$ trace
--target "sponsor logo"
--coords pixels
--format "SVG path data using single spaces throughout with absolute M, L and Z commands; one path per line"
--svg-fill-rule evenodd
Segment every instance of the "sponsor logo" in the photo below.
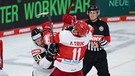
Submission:
M 120 19 L 120 17 L 115 17 L 111 18 L 107 18 L 107 21 L 119 21 Z
M 6 32 L 3 33 L 4 36 L 14 34 L 14 31 L 8 31 Z
M 127 15 L 126 20 L 135 20 L 135 16 L 130 17 L 132 16 L 128 16 Z
M 89 41 L 94 42 L 100 42 L 102 40 L 103 36 L 93 36 L 91 40 Z
M 28 32 L 30 31 L 30 28 L 24 28 L 26 29 L 21 29 L 20 28 L 19 33 Z
M 73 64 L 77 64 L 81 61 L 75 60 L 63 59 L 62 62 L 65 63 L 75 65 Z

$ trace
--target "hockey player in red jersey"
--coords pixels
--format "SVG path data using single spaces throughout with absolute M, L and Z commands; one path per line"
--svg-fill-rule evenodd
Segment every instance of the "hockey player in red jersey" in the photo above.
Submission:
M 58 44 L 58 52 L 56 56 L 55 57 L 54 66 L 56 67 L 53 72 L 52 75 L 53 76 L 83 76 L 82 69 L 83 61 L 82 63 L 83 59 L 87 45 L 89 41 L 92 37 L 91 31 L 90 33 L 89 30 L 90 29 L 87 24 L 83 21 L 79 21 L 73 24 L 70 28 L 66 28 L 65 30 L 55 33 L 54 33 L 53 37 L 52 34 L 51 33 L 49 34 L 44 33 L 44 42 L 48 44 L 49 43 L 53 43 L 54 45 L 54 43 Z M 51 49 L 54 49 L 55 48 L 55 44 L 53 48 L 52 46 Z M 56 42 L 53 42 L 53 39 L 54 37 L 54 41 Z M 52 51 L 51 51 L 52 53 L 54 52 Z
M 3 43 L 1 39 L 0 41 L 0 76 L 8 76 L 7 71 L 6 73 L 3 69 Z
M 51 76 L 51 72 L 52 73 L 54 69 L 53 64 L 53 58 L 48 57 L 51 55 L 48 55 L 48 45 L 43 43 L 43 32 L 50 31 L 50 23 L 48 22 L 46 22 L 42 24 L 42 26 L 43 30 L 39 29 L 36 28 L 32 30 L 31 35 L 31 37 L 34 43 L 32 47 L 32 48 L 31 52 L 33 57 L 35 61 L 33 64 L 33 68 L 34 68 L 32 75 L 33 74 L 32 76 Z

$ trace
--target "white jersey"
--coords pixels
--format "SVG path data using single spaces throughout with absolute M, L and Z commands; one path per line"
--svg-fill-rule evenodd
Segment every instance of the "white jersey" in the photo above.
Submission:
M 1 70 L 0 71 L 0 76 L 8 76 L 8 75 L 5 71 Z
M 33 74 L 35 76 L 50 76 L 54 69 L 55 68 L 49 69 L 48 70 L 49 66 L 53 63 L 49 61 L 44 57 L 40 60 L 39 64 L 37 64 L 36 60 L 33 64 L 33 69 L 34 67 Z M 33 56 L 37 54 L 40 54 L 44 52 L 45 50 L 46 52 L 46 49 L 38 46 L 34 44 L 33 44 L 31 53 L 32 53 Z

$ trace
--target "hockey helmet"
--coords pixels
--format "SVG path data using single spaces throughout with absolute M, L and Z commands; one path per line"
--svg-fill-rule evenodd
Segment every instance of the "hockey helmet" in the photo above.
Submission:
M 79 22 L 75 23 L 74 29 L 77 30 L 77 35 L 80 36 L 84 36 L 88 33 L 89 29 L 89 27 L 87 23 L 83 21 L 77 21 Z
M 41 30 L 41 29 L 36 28 L 32 30 L 31 35 L 32 40 L 36 40 L 38 38 L 43 36 L 43 34 Z
M 99 10 L 98 6 L 94 5 L 92 5 L 88 8 L 87 12 L 87 16 L 89 12 L 92 11 L 97 11 L 98 14 L 100 14 L 100 10 Z

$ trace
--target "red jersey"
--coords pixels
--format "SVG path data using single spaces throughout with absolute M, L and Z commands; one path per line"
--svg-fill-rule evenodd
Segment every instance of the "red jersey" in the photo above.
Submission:
M 73 72 L 78 71 L 82 69 L 82 60 L 84 56 L 86 48 L 87 48 L 87 45 L 92 36 L 91 33 L 89 33 L 85 36 L 84 37 L 80 37 L 74 36 L 71 32 L 67 30 L 64 30 L 60 32 L 54 34 L 54 40 L 57 45 L 58 43 L 59 48 L 59 52 L 57 54 L 55 58 L 56 58 L 55 63 L 54 61 L 54 66 L 58 68 L 63 71 L 68 72 Z M 44 37 L 44 39 L 46 43 L 50 43 L 52 42 L 52 38 L 51 34 L 46 34 Z

